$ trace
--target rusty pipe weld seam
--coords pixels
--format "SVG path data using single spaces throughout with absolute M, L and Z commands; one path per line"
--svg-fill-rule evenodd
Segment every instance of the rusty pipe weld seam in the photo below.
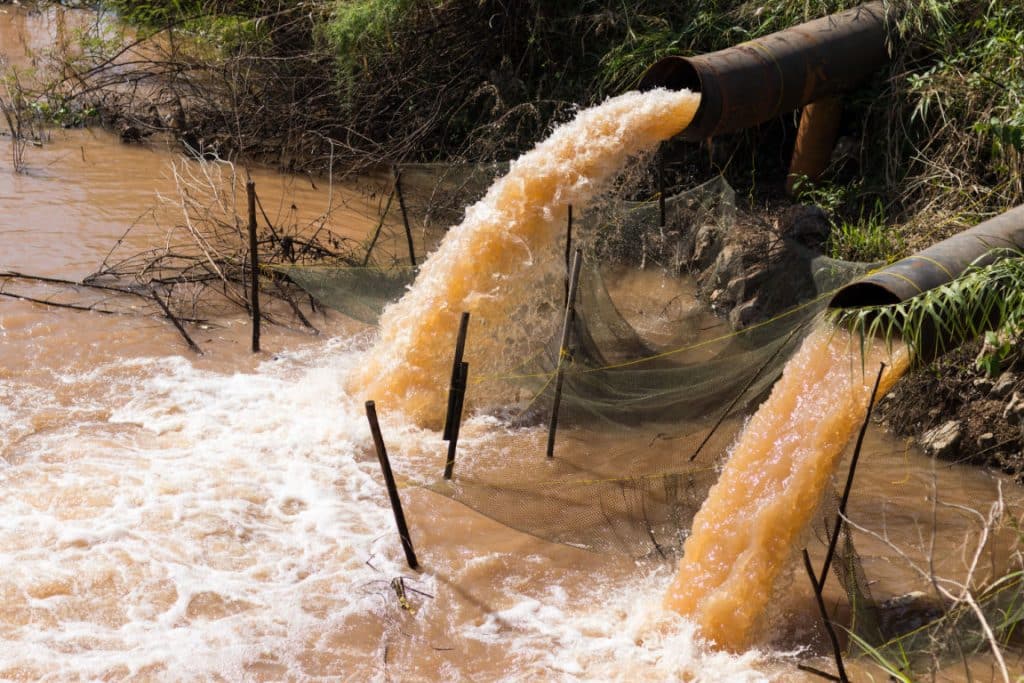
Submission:
M 984 266 L 1006 256 L 1024 249 L 1024 204 L 931 246 L 915 254 L 873 272 L 862 278 L 839 289 L 829 304 L 830 309 L 895 304 L 947 283 L 959 276 L 971 265 Z
M 699 140 L 757 125 L 816 100 L 848 91 L 889 60 L 886 42 L 885 8 L 882 2 L 871 2 L 846 11 L 824 17 L 713 53 L 691 57 L 673 56 L 662 59 L 649 68 L 637 85 L 640 90 L 664 87 L 676 90 L 686 88 L 701 93 L 701 103 L 693 120 L 679 137 L 689 140 Z

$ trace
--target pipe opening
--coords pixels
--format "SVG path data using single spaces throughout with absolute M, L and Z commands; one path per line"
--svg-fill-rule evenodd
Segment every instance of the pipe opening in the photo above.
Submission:
M 688 60 L 682 57 L 675 56 L 662 59 L 650 66 L 641 78 L 637 90 L 645 91 L 660 87 L 676 90 L 688 89 L 693 92 L 698 93 L 703 89 L 700 74 Z
M 901 302 L 901 298 L 883 286 L 870 282 L 857 282 L 840 289 L 828 304 L 828 308 L 856 308 L 868 306 L 893 305 Z

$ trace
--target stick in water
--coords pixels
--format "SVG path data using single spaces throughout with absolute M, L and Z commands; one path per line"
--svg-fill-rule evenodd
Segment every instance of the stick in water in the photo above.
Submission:
M 420 569 L 413 547 L 403 511 L 400 499 L 381 432 L 376 412 L 374 401 L 367 401 L 365 407 L 368 420 L 384 478 L 391 505 L 402 545 L 409 567 L 414 570 Z
M 556 379 L 552 411 L 550 420 L 547 447 L 547 457 L 552 458 L 553 454 L 564 375 L 564 361 L 567 356 L 574 312 L 574 302 L 579 280 L 582 257 L 580 250 L 576 248 L 572 266 L 561 340 L 556 370 Z
M 843 683 L 848 683 L 848 678 L 843 664 L 842 653 L 836 633 L 828 615 L 821 591 L 821 586 L 818 582 L 807 550 L 803 548 L 803 557 L 805 569 L 813 587 L 818 608 L 832 646 L 839 679 Z
M 258 352 L 260 348 L 260 321 L 259 296 L 259 266 L 257 250 L 257 236 L 256 232 L 257 226 L 255 184 L 250 179 L 246 184 L 248 207 L 248 230 L 251 272 L 251 298 L 252 320 L 252 352 Z
M 573 209 L 573 206 L 569 203 L 568 208 L 566 241 L 565 258 L 566 272 L 565 287 L 565 300 L 568 301 L 569 290 L 572 252 Z
M 856 443 L 852 456 L 847 479 L 837 513 L 824 564 L 818 582 L 819 586 L 824 586 L 835 552 L 839 535 L 845 515 L 855 473 L 863 442 L 869 422 L 877 391 L 886 365 L 881 363 L 872 392 L 864 419 Z
M 449 390 L 448 403 L 443 436 L 443 440 L 447 441 L 451 439 L 452 429 L 452 422 L 459 379 L 464 352 L 470 314 L 466 312 L 462 312 L 457 337 Z
M 397 167 L 392 167 L 394 178 L 394 187 L 398 200 L 406 236 L 411 266 L 416 267 L 416 258 L 414 248 L 414 244 L 404 199 L 401 183 L 401 174 Z
M 664 177 L 665 171 L 665 155 L 663 147 L 657 152 L 657 176 L 659 203 L 659 227 L 664 228 L 666 224 L 665 179 Z
M 457 384 L 454 396 L 455 400 L 453 407 L 451 432 L 445 470 L 444 479 L 448 480 L 452 478 L 457 446 L 461 425 L 468 374 L 469 363 L 461 361 Z
M 152 296 L 155 301 L 162 310 L 167 318 L 169 318 L 179 332 L 187 343 L 191 350 L 200 355 L 204 355 L 201 349 L 188 334 L 181 323 L 172 313 L 169 308 L 154 289 Z

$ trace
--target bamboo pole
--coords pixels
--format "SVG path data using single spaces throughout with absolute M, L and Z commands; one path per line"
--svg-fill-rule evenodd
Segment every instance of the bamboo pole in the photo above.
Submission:
M 252 320 L 252 353 L 260 352 L 260 323 L 261 319 L 259 304 L 259 264 L 257 246 L 257 237 L 256 202 L 255 183 L 250 179 L 246 184 L 248 208 L 248 229 L 251 275 L 251 285 L 250 289 Z
M 553 457 L 562 389 L 564 380 L 564 361 L 568 354 L 568 349 L 574 314 L 574 302 L 579 280 L 582 257 L 581 250 L 576 248 L 571 270 L 569 290 L 566 303 L 562 334 L 556 370 L 556 379 L 552 410 L 549 426 L 546 455 L 549 459 Z
M 367 401 L 365 407 L 367 416 L 391 505 L 403 549 L 409 567 L 415 571 L 420 568 L 416 557 L 399 496 L 380 428 L 376 412 L 374 401 Z

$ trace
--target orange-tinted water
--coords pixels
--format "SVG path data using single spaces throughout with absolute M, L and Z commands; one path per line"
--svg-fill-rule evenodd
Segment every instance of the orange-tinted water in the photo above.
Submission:
M 361 406 L 367 392 L 341 388 L 369 345 L 365 328 L 336 314 L 314 318 L 322 337 L 275 327 L 264 328 L 264 354 L 248 353 L 248 321 L 238 316 L 190 330 L 207 354 L 193 357 L 167 322 L 146 316 L 106 316 L 52 309 L 0 297 L 0 680 L 664 680 L 723 681 L 801 680 L 792 651 L 805 646 L 815 658 L 826 652 L 812 602 L 797 602 L 771 620 L 756 648 L 735 656 L 703 646 L 691 622 L 660 606 L 670 570 L 539 540 L 413 485 L 438 479 L 446 448 L 438 433 L 419 428 L 384 407 L 380 413 L 411 527 L 424 570 L 415 574 L 404 567 Z M 0 137 L 0 267 L 77 279 L 93 270 L 131 223 L 127 247 L 142 249 L 163 242 L 174 216 L 152 216 L 158 193 L 173 194 L 168 164 L 182 160 L 161 145 L 129 146 L 100 131 L 54 131 L 49 143 L 27 149 L 27 173 L 10 172 L 8 140 Z M 978 530 L 970 518 L 945 508 L 931 516 L 932 460 L 875 430 L 870 431 L 850 509 L 851 519 L 887 535 L 922 562 L 934 551 L 944 576 L 964 571 L 958 547 Z M 663 439 L 664 424 L 627 431 L 600 425 L 578 425 L 559 433 L 567 458 L 612 470 L 625 453 L 640 453 L 660 464 L 694 448 L 693 438 Z M 693 290 L 677 277 L 649 272 L 622 277 L 612 291 L 622 312 L 657 343 L 677 343 L 656 302 Z M 489 416 L 474 416 L 465 424 L 457 475 L 514 453 L 542 455 L 543 430 L 507 427 Z M 325 181 L 253 170 L 263 202 L 274 221 L 312 222 L 332 204 Z M 859 535 L 858 544 L 878 598 L 927 587 L 886 546 Z M 992 501 L 1000 480 L 976 469 L 942 464 L 933 474 L 940 501 L 977 507 Z M 22 43 L 43 47 L 53 40 L 59 7 L 37 15 L 9 5 L 0 8 L 0 52 Z M 336 186 L 330 228 L 360 236 L 375 227 L 378 205 Z M 414 613 L 403 610 L 390 584 L 404 575 Z M 934 527 L 942 532 L 934 549 L 920 540 Z M 700 426 L 677 424 L 679 434 Z
M 899 346 L 891 355 L 880 342 L 867 345 L 863 365 L 855 359 L 860 347 L 846 332 L 823 325 L 813 332 L 790 361 L 767 399 L 747 424 L 716 483 L 695 519 L 677 575 L 665 598 L 666 606 L 697 621 L 704 636 L 721 646 L 736 651 L 747 647 L 771 597 L 777 581 L 820 502 L 846 444 L 863 420 L 880 363 L 888 363 L 878 389 L 883 396 L 908 366 L 908 354 Z
M 498 374 L 533 354 L 553 337 L 558 315 L 540 315 L 556 299 L 565 271 L 557 244 L 564 231 L 569 205 L 581 210 L 630 157 L 652 150 L 657 144 L 684 129 L 696 112 L 700 96 L 691 93 L 662 91 L 627 93 L 583 112 L 513 163 L 509 173 L 495 183 L 480 202 L 468 209 L 464 222 L 453 228 L 422 267 L 415 285 L 401 301 L 386 310 L 380 324 L 380 340 L 367 365 L 350 381 L 350 387 L 406 413 L 415 423 L 435 427 L 444 419 L 446 378 L 450 371 L 449 355 L 438 351 L 451 348 L 461 311 L 472 315 L 472 341 L 465 356 L 476 374 Z

